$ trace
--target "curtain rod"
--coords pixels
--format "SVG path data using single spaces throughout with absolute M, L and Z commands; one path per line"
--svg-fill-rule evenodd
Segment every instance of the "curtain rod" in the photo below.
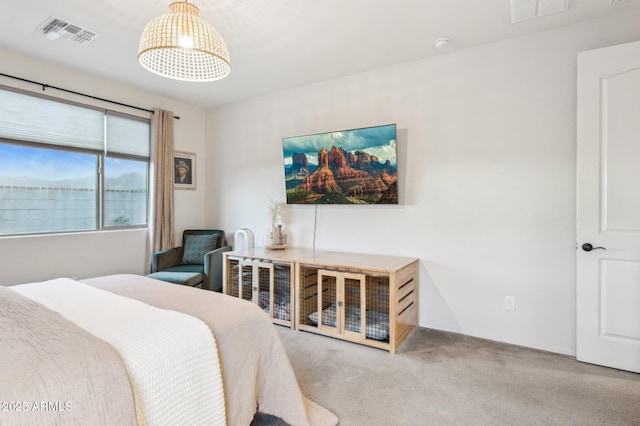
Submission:
M 142 111 L 148 112 L 154 115 L 154 111 L 149 109 L 144 108 L 119 102 L 86 94 L 42 83 L 2 73 L 0 73 L 0 76 L 6 77 L 29 83 L 41 86 L 43 91 L 47 88 L 53 89 L 97 100 L 126 107 Z M 174 116 L 175 119 L 180 119 L 180 116 Z

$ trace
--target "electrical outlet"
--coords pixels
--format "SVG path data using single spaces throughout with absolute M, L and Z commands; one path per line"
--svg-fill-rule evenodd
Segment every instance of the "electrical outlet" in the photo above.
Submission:
M 516 301 L 514 296 L 506 296 L 505 299 L 505 309 L 508 310 L 515 311 L 516 309 Z

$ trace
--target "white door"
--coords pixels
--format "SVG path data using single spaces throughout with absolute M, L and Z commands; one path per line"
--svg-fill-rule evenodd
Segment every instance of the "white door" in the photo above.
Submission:
M 578 55 L 577 166 L 577 324 L 577 360 L 640 373 L 640 41 L 581 53 Z

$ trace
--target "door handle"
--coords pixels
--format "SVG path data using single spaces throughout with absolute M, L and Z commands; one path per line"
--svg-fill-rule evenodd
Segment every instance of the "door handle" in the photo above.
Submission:
M 606 250 L 606 248 L 602 247 L 593 247 L 593 245 L 589 243 L 585 243 L 581 246 L 583 250 L 588 252 L 590 251 L 599 249 Z

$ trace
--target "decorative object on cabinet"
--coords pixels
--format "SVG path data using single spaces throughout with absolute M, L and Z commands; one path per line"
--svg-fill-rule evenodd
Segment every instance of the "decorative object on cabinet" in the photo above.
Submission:
M 284 201 L 270 199 L 267 210 L 269 225 L 265 239 L 264 245 L 269 246 L 284 245 L 284 237 L 282 234 L 283 209 L 287 206 Z
M 250 229 L 246 228 L 238 229 L 234 235 L 234 241 L 233 250 L 243 250 L 255 247 L 254 246 L 254 234 Z
M 288 246 L 286 245 L 269 245 L 265 247 L 265 248 L 269 250 L 284 250 L 288 248 Z

